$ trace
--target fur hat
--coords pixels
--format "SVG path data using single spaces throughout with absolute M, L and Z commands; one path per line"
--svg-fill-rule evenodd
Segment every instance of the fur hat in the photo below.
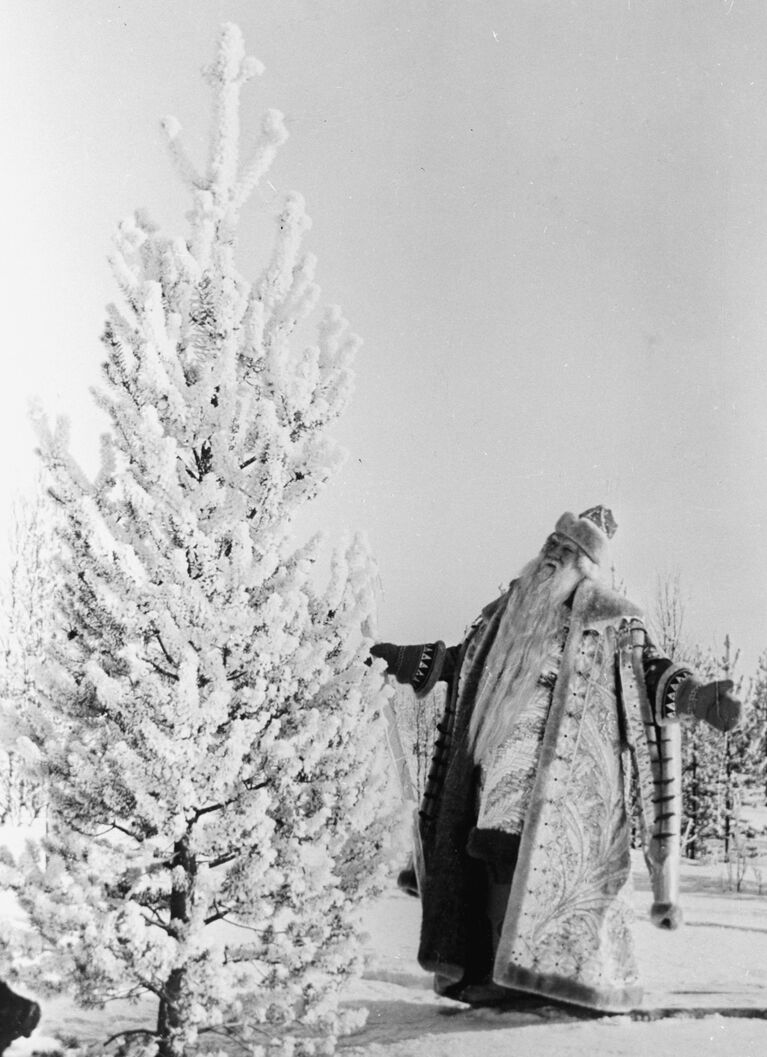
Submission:
M 608 542 L 614 535 L 618 526 L 609 508 L 599 505 L 582 512 L 577 518 L 570 512 L 564 513 L 558 520 L 555 527 L 555 533 L 565 537 L 577 545 L 595 564 L 600 565 L 607 554 Z

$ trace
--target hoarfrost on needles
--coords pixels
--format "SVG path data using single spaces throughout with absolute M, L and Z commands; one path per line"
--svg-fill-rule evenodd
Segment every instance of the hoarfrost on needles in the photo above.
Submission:
M 358 340 L 336 306 L 325 311 L 309 348 L 294 345 L 297 323 L 309 317 L 319 300 L 314 257 L 301 249 L 310 224 L 301 195 L 289 194 L 278 216 L 273 250 L 260 277 L 250 284 L 237 270 L 233 250 L 238 216 L 287 135 L 279 111 L 267 111 L 253 158 L 239 165 L 240 92 L 260 66 L 246 57 L 238 28 L 227 24 L 207 76 L 214 105 L 208 165 L 201 170 L 185 155 L 178 121 L 162 122 L 174 164 L 192 196 L 188 237 L 167 238 L 140 212 L 119 226 L 111 262 L 123 303 L 107 308 L 103 385 L 95 397 L 110 419 L 99 473 L 91 483 L 69 454 L 65 424 L 52 431 L 40 417 L 40 445 L 56 507 L 57 603 L 48 627 L 46 672 L 37 681 L 19 733 L 26 757 L 45 759 L 49 833 L 16 863 L 15 891 L 37 934 L 20 931 L 9 948 L 32 985 L 71 980 L 81 1000 L 94 1003 L 147 990 L 158 998 L 157 1024 L 147 1025 L 162 1057 L 185 1054 L 201 1032 L 222 1025 L 255 1053 L 332 1053 L 336 1037 L 353 1022 L 338 1012 L 339 987 L 359 966 L 355 908 L 382 880 L 395 796 L 381 754 L 386 693 L 379 666 L 364 663 L 374 627 L 375 566 L 361 537 L 335 555 L 327 588 L 316 583 L 317 538 L 299 548 L 292 537 L 295 514 L 330 480 L 344 454 L 326 432 L 350 398 Z M 210 927 L 238 938 L 211 943 Z

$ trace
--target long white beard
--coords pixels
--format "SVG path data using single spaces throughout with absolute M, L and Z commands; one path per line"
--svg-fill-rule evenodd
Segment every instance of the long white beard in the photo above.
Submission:
M 585 574 L 573 563 L 551 570 L 540 555 L 522 570 L 502 616 L 495 640 L 490 650 L 479 686 L 470 725 L 470 735 L 476 762 L 487 758 L 487 753 L 502 743 L 511 731 L 518 714 L 534 693 L 548 654 L 562 624 L 562 606 Z

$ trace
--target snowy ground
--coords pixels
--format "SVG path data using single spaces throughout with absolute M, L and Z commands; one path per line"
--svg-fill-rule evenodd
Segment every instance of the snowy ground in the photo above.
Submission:
M 767 1052 L 767 1021 L 753 1015 L 767 1008 L 767 897 L 724 891 L 724 867 L 684 864 L 682 885 L 686 926 L 676 933 L 659 932 L 648 923 L 649 892 L 641 858 L 635 861 L 637 940 L 646 988 L 645 1008 L 677 1010 L 673 1018 L 639 1023 L 625 1017 L 571 1018 L 542 1014 L 471 1010 L 433 994 L 430 979 L 414 961 L 420 912 L 417 901 L 395 891 L 387 892 L 367 913 L 369 964 L 365 977 L 349 991 L 347 1002 L 369 1008 L 368 1024 L 359 1034 L 342 1042 L 343 1057 L 605 1057 L 763 1057 Z M 154 1008 L 148 1001 L 144 1007 L 113 1004 L 105 1011 L 78 1010 L 66 997 L 45 1003 L 41 1024 L 31 1039 L 17 1041 L 6 1051 L 7 1057 L 24 1057 L 74 1042 L 95 1042 L 116 1031 L 151 1023 Z

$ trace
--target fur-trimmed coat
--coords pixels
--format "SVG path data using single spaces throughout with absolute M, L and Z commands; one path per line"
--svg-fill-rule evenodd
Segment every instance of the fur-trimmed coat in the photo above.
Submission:
M 630 879 L 630 818 L 635 804 L 653 889 L 653 921 L 672 929 L 679 923 L 678 894 L 680 747 L 678 727 L 657 724 L 646 688 L 648 645 L 639 610 L 631 602 L 593 581 L 584 580 L 575 592 L 569 629 L 556 682 L 493 973 L 495 983 L 606 1011 L 627 1011 L 642 1000 L 631 930 Z M 468 729 L 479 680 L 508 598 L 508 592 L 485 609 L 451 659 L 455 664 L 420 817 L 420 854 L 416 856 L 423 913 L 418 962 L 435 975 L 437 990 L 447 990 L 489 957 L 490 936 L 484 906 L 485 866 L 466 851 L 470 844 L 485 844 L 485 858 L 493 858 L 492 834 L 475 830 L 477 769 L 469 746 Z M 504 855 L 500 833 L 498 855 Z

